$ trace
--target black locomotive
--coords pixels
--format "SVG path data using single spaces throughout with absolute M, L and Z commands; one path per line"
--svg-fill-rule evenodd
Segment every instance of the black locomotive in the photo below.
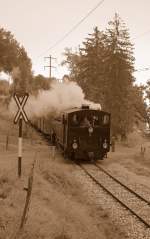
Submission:
M 75 160 L 78 159 L 85 159 L 93 160 L 104 159 L 107 155 L 110 149 L 110 113 L 99 110 L 90 109 L 89 106 L 84 105 L 80 108 L 75 108 L 64 111 L 60 116 L 51 121 L 51 123 L 44 119 L 40 119 L 38 126 L 39 129 L 46 134 L 49 135 L 55 134 L 56 138 L 56 144 L 63 150 L 64 156 Z

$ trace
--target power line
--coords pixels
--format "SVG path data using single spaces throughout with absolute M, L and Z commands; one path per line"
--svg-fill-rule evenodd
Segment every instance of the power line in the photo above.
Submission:
M 96 10 L 105 0 L 102 0 L 98 2 L 96 6 L 89 11 L 79 22 L 75 25 L 66 33 L 57 41 L 46 50 L 37 57 L 38 58 L 44 54 L 48 51 L 52 50 L 54 48 L 68 37 L 73 31 L 77 29 L 78 26 L 82 23 Z
M 134 40 L 135 40 L 144 36 L 150 33 L 150 28 L 149 30 L 142 33 L 136 37 L 134 38 L 131 39 Z M 148 66 L 148 67 L 136 69 L 135 72 L 139 72 L 148 71 L 150 70 L 150 66 Z
M 150 33 L 150 28 L 149 30 L 142 33 L 136 37 L 134 38 L 131 39 L 134 40 L 135 40 L 144 36 Z
M 58 40 L 46 50 L 38 56 L 35 58 L 38 58 L 42 56 L 42 55 L 48 51 L 52 50 L 54 48 L 68 37 L 73 31 L 77 29 L 80 24 L 81 24 L 102 4 L 105 0 L 102 0 L 98 2 L 95 7 L 90 10 L 80 21 L 76 24 L 66 33 Z M 131 39 L 134 40 L 135 40 L 144 36 L 150 33 L 150 28 L 149 30 L 142 33 Z M 145 67 L 147 68 L 143 68 L 135 70 L 137 72 L 145 71 L 149 71 L 150 69 L 150 67 Z M 51 70 L 51 67 L 50 66 L 46 66 L 44 67 L 49 67 Z
M 45 66 L 44 64 L 44 70 L 47 66 L 49 69 L 49 76 L 51 79 L 51 68 L 57 68 L 53 66 L 52 65 L 51 63 L 52 59 L 56 59 L 57 58 L 53 58 L 51 55 L 48 57 L 44 57 L 44 59 L 49 59 L 49 65 L 47 65 Z
M 150 67 L 146 67 L 144 68 L 140 68 L 135 70 L 136 72 L 149 71 L 150 69 Z

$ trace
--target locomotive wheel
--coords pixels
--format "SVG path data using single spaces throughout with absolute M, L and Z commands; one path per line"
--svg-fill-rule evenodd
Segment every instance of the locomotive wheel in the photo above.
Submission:
M 68 158 L 66 153 L 63 153 L 64 160 L 65 159 L 67 159 Z
M 97 160 L 104 160 L 105 155 L 101 155 Z
M 75 153 L 73 151 L 71 154 L 71 160 L 74 161 L 75 159 Z
M 63 152 L 63 155 L 64 159 L 68 159 L 68 155 L 65 149 Z

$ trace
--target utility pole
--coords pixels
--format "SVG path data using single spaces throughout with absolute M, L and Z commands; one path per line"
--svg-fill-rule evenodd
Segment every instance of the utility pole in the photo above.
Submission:
M 44 70 L 46 67 L 49 67 L 49 76 L 51 79 L 51 68 L 57 68 L 53 66 L 52 65 L 51 61 L 52 63 L 52 59 L 56 59 L 57 58 L 53 58 L 50 54 L 49 57 L 44 57 L 44 59 L 49 59 L 49 65 L 44 66 Z

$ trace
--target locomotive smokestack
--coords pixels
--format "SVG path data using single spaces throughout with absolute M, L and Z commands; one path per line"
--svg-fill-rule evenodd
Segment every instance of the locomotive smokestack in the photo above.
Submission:
M 81 108 L 84 109 L 89 109 L 90 107 L 90 106 L 86 104 L 82 104 Z

